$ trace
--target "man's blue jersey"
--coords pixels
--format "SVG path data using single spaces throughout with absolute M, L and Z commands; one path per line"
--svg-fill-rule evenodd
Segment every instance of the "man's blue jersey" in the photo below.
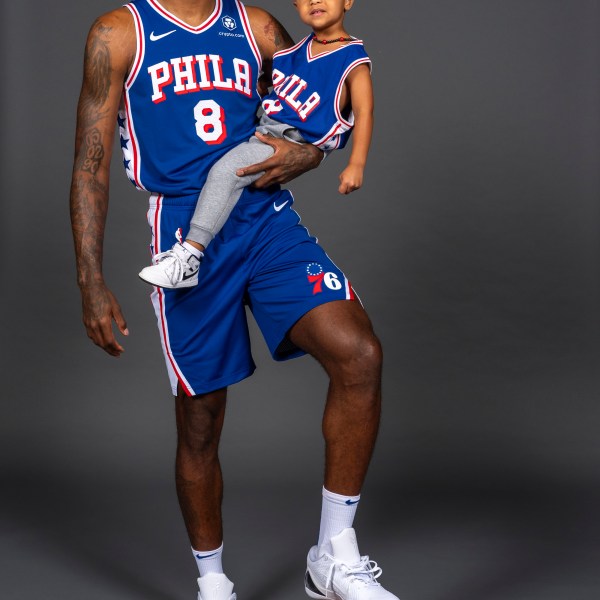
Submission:
M 257 86 L 262 61 L 244 6 L 237 0 L 216 0 L 214 11 L 203 24 L 193 27 L 180 20 L 155 0 L 134 0 L 126 5 L 134 19 L 137 36 L 137 51 L 131 72 L 126 81 L 118 119 L 124 164 L 128 177 L 138 188 L 171 196 L 193 194 L 200 190 L 213 163 L 234 146 L 246 140 L 253 134 L 256 124 L 253 117 L 260 102 Z
M 330 150 L 344 147 L 350 135 L 354 120 L 351 110 L 340 110 L 340 100 L 344 83 L 349 73 L 359 65 L 371 62 L 361 40 L 355 40 L 330 52 L 314 55 L 310 47 L 315 34 L 311 34 L 293 47 L 276 53 L 273 60 L 273 90 L 262 102 L 265 112 L 270 118 L 297 128 L 305 140 L 324 150 Z

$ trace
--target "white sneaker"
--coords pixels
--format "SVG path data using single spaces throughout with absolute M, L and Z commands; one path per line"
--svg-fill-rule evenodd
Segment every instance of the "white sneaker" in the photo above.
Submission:
M 227 577 L 225 574 L 209 573 L 198 579 L 199 592 L 198 595 L 198 600 L 236 600 L 236 594 L 232 592 L 234 585 Z
M 355 531 L 350 527 L 331 539 L 333 555 L 328 554 L 318 555 L 318 546 L 313 546 L 309 552 L 307 559 L 307 569 L 305 577 L 305 590 L 308 596 L 315 599 L 348 600 L 399 600 L 396 596 L 384 589 L 377 581 L 382 571 L 375 561 L 371 561 L 368 556 L 360 556 L 358 549 Z
M 176 243 L 170 250 L 156 255 L 153 259 L 153 266 L 146 267 L 139 273 L 139 277 L 146 282 L 158 287 L 174 289 L 192 287 L 197 285 L 200 260 L 185 248 L 182 244 Z

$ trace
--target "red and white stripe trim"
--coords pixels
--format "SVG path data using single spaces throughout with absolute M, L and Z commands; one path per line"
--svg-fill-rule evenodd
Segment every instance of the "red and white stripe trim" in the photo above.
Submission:
M 136 79 L 143 61 L 145 52 L 145 40 L 143 24 L 139 12 L 135 6 L 131 4 L 124 5 L 132 14 L 134 21 L 136 32 L 136 54 L 133 63 L 132 69 L 125 83 L 125 89 L 129 89 Z
M 339 147 L 340 139 L 338 136 L 335 147 L 328 147 L 327 144 L 328 141 L 335 136 L 340 134 L 349 129 L 342 124 L 338 122 L 334 124 L 334 125 L 324 137 L 317 141 L 312 144 L 320 148 L 325 146 L 327 150 L 331 150 L 335 149 Z
M 299 42 L 290 48 L 279 51 L 274 53 L 273 58 L 291 53 L 298 49 L 298 48 L 302 46 L 310 36 L 310 35 L 304 38 Z
M 354 40 L 333 50 L 328 51 L 315 54 L 312 53 L 312 43 L 307 44 L 307 58 L 308 62 L 313 62 L 311 61 L 317 60 L 333 53 L 341 51 L 345 48 L 349 46 L 356 45 L 364 45 L 363 40 Z
M 195 395 L 194 391 L 180 369 L 173 355 L 170 345 L 168 325 L 166 317 L 165 298 L 165 294 L 162 288 L 155 287 L 152 296 L 152 300 L 158 319 L 162 345 L 165 356 L 170 379 L 173 387 L 175 388 L 175 381 L 179 382 L 186 395 L 191 396 Z M 153 226 L 154 238 L 154 250 L 156 254 L 166 250 L 161 247 L 161 223 L 162 203 L 163 195 L 151 195 L 150 202 L 155 204 L 155 209 Z
M 132 145 L 131 149 L 132 163 L 131 171 L 135 185 L 141 189 L 145 189 L 141 182 L 140 175 L 141 167 L 140 162 L 139 144 L 136 136 L 133 122 L 130 110 L 129 91 L 137 77 L 141 69 L 145 53 L 145 38 L 143 24 L 138 9 L 132 4 L 128 4 L 124 6 L 131 12 L 134 22 L 136 33 L 136 54 L 133 63 L 132 69 L 124 84 L 123 102 L 126 118 L 126 130 Z
M 246 10 L 244 6 L 240 0 L 236 0 L 236 2 L 244 31 L 250 47 L 256 59 L 257 62 L 259 77 L 262 73 L 262 57 L 256 40 L 254 36 Z
M 349 300 L 355 300 L 355 294 L 350 282 L 346 277 L 345 279 L 345 285 L 346 299 Z
M 199 26 L 194 27 L 186 23 L 167 10 L 156 0 L 147 0 L 148 4 L 158 13 L 167 20 L 180 27 L 192 33 L 196 34 L 201 33 L 213 25 L 220 15 L 222 10 L 222 0 L 216 0 L 214 12 Z
M 371 59 L 365 57 L 352 62 L 346 69 L 341 78 L 336 91 L 334 102 L 334 108 L 336 116 L 340 122 L 348 127 L 352 127 L 355 119 L 351 113 L 351 120 L 344 119 L 341 113 L 339 104 L 344 82 L 348 75 L 353 69 L 362 64 L 371 63 Z

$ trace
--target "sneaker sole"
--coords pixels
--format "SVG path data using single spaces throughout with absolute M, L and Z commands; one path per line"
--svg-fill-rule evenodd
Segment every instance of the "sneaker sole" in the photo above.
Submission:
M 307 570 L 305 574 L 305 591 L 307 595 L 311 598 L 319 600 L 325 599 L 332 600 L 340 600 L 338 596 L 333 592 L 328 592 L 324 593 L 320 591 L 314 582 L 308 570 Z
M 198 282 L 198 278 L 184 281 L 176 285 L 161 285 L 147 279 L 138 274 L 139 278 L 146 283 L 147 283 L 156 287 L 170 289 L 179 289 L 193 287 L 197 286 Z

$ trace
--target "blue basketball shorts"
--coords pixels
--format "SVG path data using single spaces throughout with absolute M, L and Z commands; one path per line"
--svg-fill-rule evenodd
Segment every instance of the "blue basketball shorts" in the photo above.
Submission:
M 287 338 L 288 331 L 306 313 L 317 306 L 331 301 L 356 298 L 349 281 L 300 222 L 300 216 L 292 209 L 293 197 L 288 190 L 267 191 L 246 188 L 226 223 L 206 250 L 200 269 L 198 286 L 179 290 L 155 288 L 151 296 L 155 311 L 172 390 L 176 395 L 178 382 L 186 394 L 192 396 L 216 390 L 242 380 L 252 374 L 255 368 L 251 353 L 245 306 L 250 308 L 275 360 L 285 360 L 305 354 Z M 155 254 L 168 250 L 175 243 L 185 239 L 198 196 L 170 197 L 151 195 L 148 221 L 152 231 L 151 253 Z

